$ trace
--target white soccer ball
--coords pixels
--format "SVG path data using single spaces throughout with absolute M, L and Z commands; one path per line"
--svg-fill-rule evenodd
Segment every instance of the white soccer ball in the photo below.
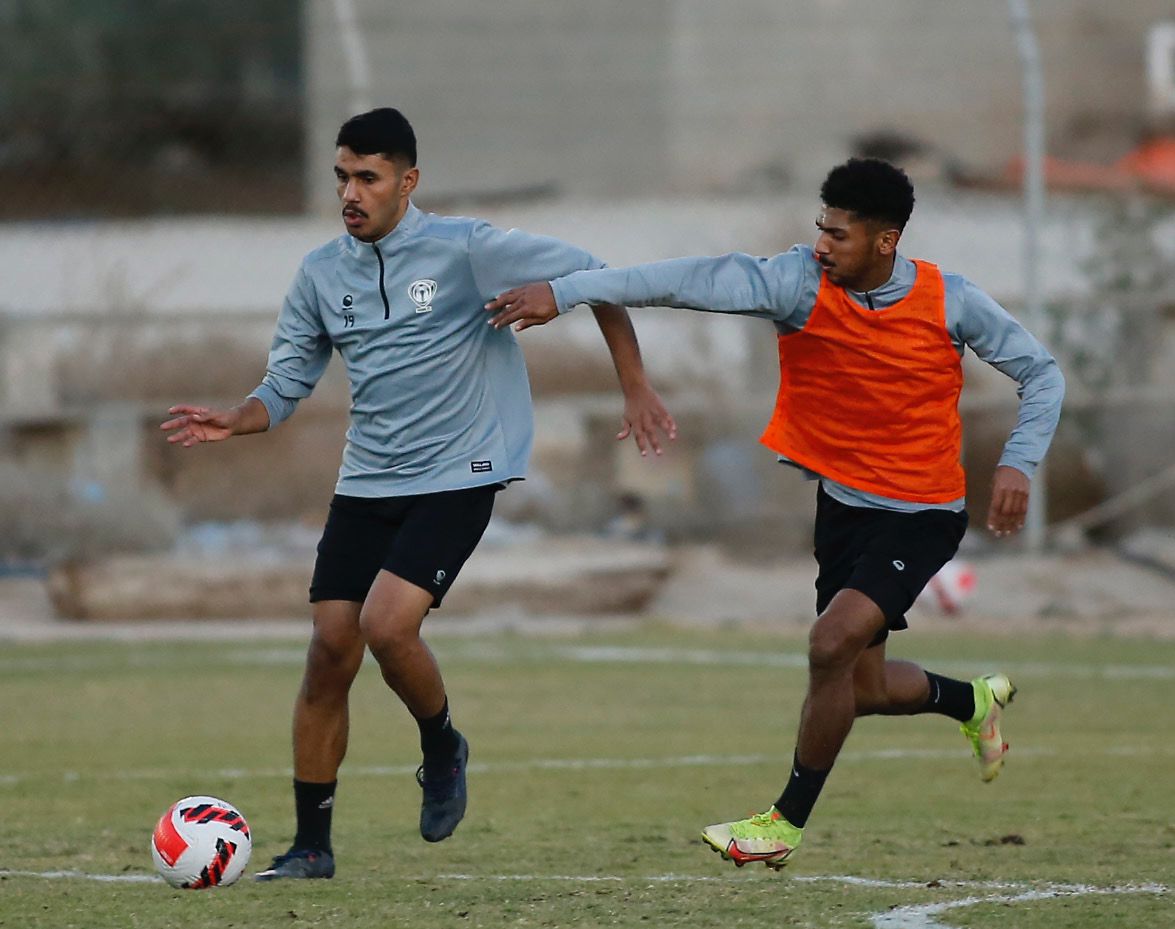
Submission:
M 955 616 L 960 614 L 969 600 L 975 595 L 978 579 L 974 567 L 966 561 L 956 559 L 946 563 L 929 582 L 920 599 L 925 605 L 945 616 Z
M 240 811 L 225 801 L 211 796 L 191 796 L 178 801 L 166 810 L 156 825 L 151 842 L 152 857 L 157 870 L 167 883 L 176 888 L 197 889 L 231 885 L 240 877 L 248 863 L 252 846 L 249 826 Z

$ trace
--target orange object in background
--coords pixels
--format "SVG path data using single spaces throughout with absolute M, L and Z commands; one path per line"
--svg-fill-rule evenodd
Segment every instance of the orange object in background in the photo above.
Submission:
M 1087 191 L 1120 191 L 1140 188 L 1164 195 L 1175 195 L 1175 137 L 1159 136 L 1145 142 L 1112 165 L 1071 161 L 1046 155 L 1044 162 L 1045 184 L 1052 189 Z M 1003 180 L 1008 183 L 1018 183 L 1023 179 L 1024 167 L 1023 158 L 1018 156 L 1009 162 L 1004 173 Z
M 1119 170 L 1140 181 L 1145 186 L 1160 192 L 1175 194 L 1175 137 L 1168 136 L 1151 139 L 1121 159 L 1116 166 Z

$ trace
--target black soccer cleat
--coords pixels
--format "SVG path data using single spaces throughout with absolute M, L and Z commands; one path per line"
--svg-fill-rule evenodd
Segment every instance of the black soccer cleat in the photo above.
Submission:
M 335 865 L 332 853 L 327 851 L 292 848 L 284 854 L 276 857 L 269 868 L 254 875 L 255 881 L 269 881 L 283 879 L 331 879 L 335 872 Z
M 426 758 L 415 774 L 423 792 L 420 820 L 420 833 L 427 842 L 438 842 L 451 835 L 464 816 L 467 804 L 466 772 L 469 750 L 467 740 L 458 732 L 458 743 L 455 753 L 436 762 Z

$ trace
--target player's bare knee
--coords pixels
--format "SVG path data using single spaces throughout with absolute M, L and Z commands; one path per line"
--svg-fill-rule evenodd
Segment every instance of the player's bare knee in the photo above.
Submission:
M 868 619 L 835 611 L 827 611 L 817 619 L 810 632 L 808 657 L 810 672 L 815 673 L 828 673 L 839 674 L 850 671 L 866 647 L 873 634 Z
M 345 697 L 362 661 L 362 642 L 351 639 L 345 640 L 316 634 L 311 638 L 301 692 L 302 698 L 312 703 L 327 702 Z
M 361 660 L 362 640 L 352 631 L 324 630 L 316 628 L 312 636 L 308 650 L 308 665 L 313 665 L 325 671 L 344 669 L 355 664 L 357 660 Z
M 370 610 L 365 607 L 360 616 L 360 626 L 365 642 L 375 658 L 382 663 L 386 661 L 395 661 L 397 657 L 405 654 L 416 648 L 419 642 L 419 625 L 407 618 L 393 612 Z
M 836 673 L 850 668 L 860 650 L 855 646 L 851 638 L 846 636 L 838 629 L 817 624 L 812 628 L 809 639 L 808 660 L 810 670 L 815 673 Z

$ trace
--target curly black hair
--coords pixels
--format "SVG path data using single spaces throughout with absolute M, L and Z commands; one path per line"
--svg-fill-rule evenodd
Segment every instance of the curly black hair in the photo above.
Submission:
M 822 201 L 825 206 L 851 212 L 861 219 L 883 222 L 902 230 L 911 215 L 915 200 L 912 184 L 903 170 L 883 160 L 871 158 L 853 158 L 831 170 L 822 185 L 820 192 Z
M 411 125 L 398 109 L 383 107 L 350 118 L 341 126 L 336 139 L 336 146 L 349 148 L 358 155 L 380 155 L 390 160 L 396 158 L 406 159 L 410 166 L 415 166 L 417 159 L 416 137 Z

